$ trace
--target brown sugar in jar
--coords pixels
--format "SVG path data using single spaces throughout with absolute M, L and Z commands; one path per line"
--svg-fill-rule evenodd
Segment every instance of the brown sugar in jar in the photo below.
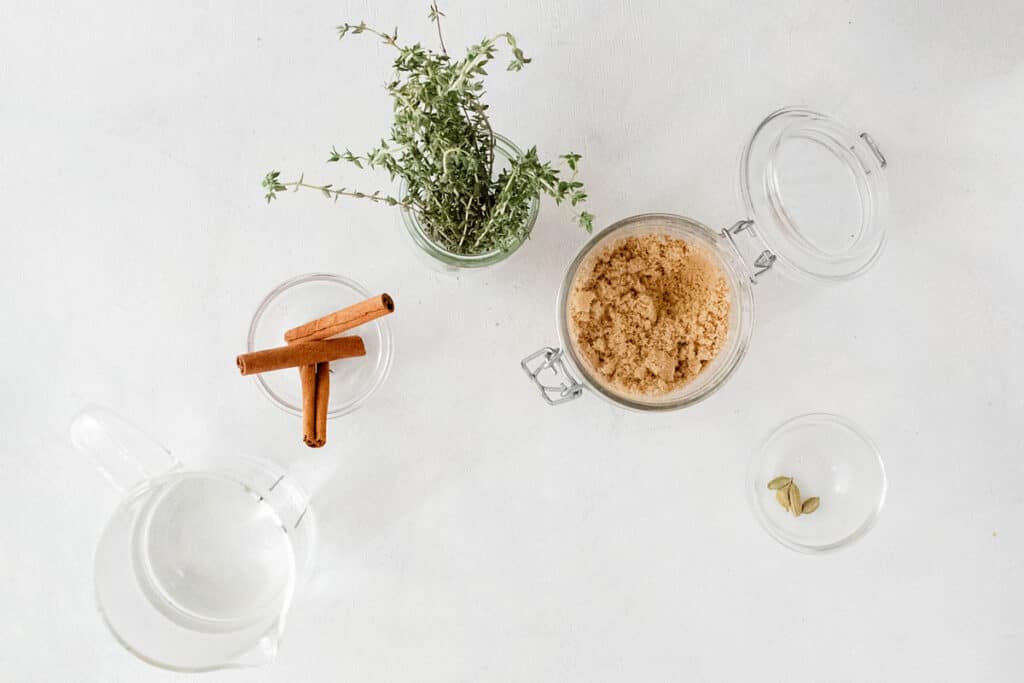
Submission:
M 642 396 L 665 395 L 691 382 L 717 355 L 727 340 L 730 310 L 729 283 L 717 262 L 706 251 L 681 239 L 663 234 L 644 234 L 622 238 L 597 250 L 575 275 L 568 301 L 569 331 L 578 352 L 599 382 L 620 393 Z

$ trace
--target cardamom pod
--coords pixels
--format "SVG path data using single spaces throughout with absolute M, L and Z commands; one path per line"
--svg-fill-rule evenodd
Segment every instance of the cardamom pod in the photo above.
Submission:
M 788 491 L 786 488 L 776 490 L 776 498 L 779 503 L 786 511 L 790 510 L 789 504 Z
M 784 489 L 791 484 L 793 480 L 791 477 L 780 476 L 771 480 L 768 484 L 768 489 L 773 490 L 780 490 Z
M 796 518 L 802 513 L 802 503 L 798 486 L 794 482 L 787 488 L 790 510 Z
M 804 501 L 802 505 L 802 514 L 809 514 L 813 512 L 818 509 L 820 502 L 819 497 L 811 497 Z

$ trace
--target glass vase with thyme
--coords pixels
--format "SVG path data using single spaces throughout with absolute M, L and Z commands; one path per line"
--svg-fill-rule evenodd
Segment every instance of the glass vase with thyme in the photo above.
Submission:
M 418 44 L 400 45 L 396 29 L 389 34 L 361 23 L 337 26 L 339 38 L 355 35 L 373 35 L 395 51 L 394 76 L 384 87 L 394 102 L 390 136 L 362 155 L 332 147 L 327 162 L 344 162 L 360 168 L 382 169 L 401 183 L 398 196 L 378 191 L 368 192 L 340 186 L 307 182 L 302 174 L 294 181 L 282 180 L 277 170 L 266 173 L 263 182 L 268 203 L 286 190 L 313 189 L 334 202 L 340 198 L 363 199 L 398 207 L 414 242 L 429 255 L 450 267 L 461 268 L 488 266 L 509 256 L 529 237 L 537 217 L 540 194 L 548 195 L 558 204 L 567 203 L 576 208 L 587 199 L 582 182 L 576 178 L 580 154 L 561 154 L 562 168 L 540 158 L 535 145 L 524 151 L 492 129 L 483 100 L 485 68 L 495 57 L 499 46 L 504 43 L 513 55 L 506 69 L 517 72 L 530 62 L 510 33 L 498 34 L 469 47 L 461 60 L 449 56 L 441 29 L 442 14 L 432 2 L 428 17 L 437 27 L 439 52 Z M 575 221 L 590 232 L 594 216 L 578 209 Z

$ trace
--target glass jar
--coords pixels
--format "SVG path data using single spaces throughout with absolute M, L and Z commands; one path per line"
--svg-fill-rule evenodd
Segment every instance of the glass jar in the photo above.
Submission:
M 621 407 L 644 411 L 680 410 L 709 396 L 730 378 L 747 352 L 753 325 L 753 287 L 766 272 L 778 267 L 790 275 L 819 282 L 839 282 L 862 274 L 876 261 L 884 245 L 887 191 L 883 170 L 887 162 L 872 138 L 866 133 L 856 133 L 827 116 L 802 108 L 785 108 L 771 114 L 757 128 L 741 154 L 739 192 L 744 219 L 718 232 L 692 219 L 673 214 L 653 213 L 630 217 L 613 224 L 591 239 L 568 267 L 556 299 L 556 326 L 560 346 L 541 348 L 520 363 L 547 403 L 554 405 L 573 400 L 589 390 Z M 666 395 L 624 394 L 600 381 L 589 368 L 569 331 L 569 301 L 578 271 L 590 258 L 624 237 L 655 234 L 678 238 L 703 249 L 719 267 L 729 284 L 730 314 L 726 342 L 714 359 L 691 381 Z
M 539 210 L 539 197 L 534 197 L 531 202 L 527 219 L 527 230 L 523 233 L 523 238 L 504 250 L 500 249 L 480 254 L 470 255 L 457 254 L 442 247 L 431 239 L 427 230 L 415 212 L 405 207 L 400 207 L 400 212 L 405 226 L 414 242 L 431 260 L 431 264 L 448 271 L 483 268 L 499 263 L 513 254 L 525 241 L 531 232 L 536 222 Z M 522 156 L 522 151 L 506 137 L 495 133 L 495 174 L 499 173 L 508 161 Z M 400 187 L 399 196 L 404 198 L 407 191 L 407 184 L 403 178 Z

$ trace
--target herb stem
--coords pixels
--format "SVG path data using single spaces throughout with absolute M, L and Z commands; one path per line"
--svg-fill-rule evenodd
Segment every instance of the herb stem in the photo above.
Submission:
M 293 182 L 284 182 L 280 184 L 286 188 L 305 188 L 319 191 L 324 194 L 339 197 L 343 196 L 362 199 L 367 199 L 374 202 L 383 203 L 400 206 L 406 208 L 414 208 L 415 203 L 407 199 L 400 200 L 392 196 L 380 194 L 379 192 L 371 193 L 367 193 L 359 191 L 352 191 L 344 189 L 335 189 L 328 186 L 322 186 L 299 181 Z
M 465 202 L 465 210 L 463 218 L 463 229 L 458 244 L 458 249 L 462 248 L 468 233 L 470 222 L 469 223 L 470 210 L 474 199 L 471 197 Z
M 397 44 L 397 33 L 391 34 L 375 29 L 365 24 L 365 22 L 361 22 L 358 25 L 346 24 L 337 27 L 340 39 L 350 32 L 353 34 L 370 33 L 381 38 L 383 43 L 387 44 L 401 51 L 402 48 Z
M 489 140 L 489 144 L 487 148 L 487 178 L 489 179 L 493 177 L 495 139 L 494 133 L 488 118 L 479 102 L 475 101 L 474 106 L 479 118 L 485 126 Z
M 431 1 L 431 10 L 430 17 L 434 22 L 436 24 L 438 37 L 442 54 L 448 55 L 443 38 L 440 21 L 440 17 L 444 16 L 440 11 L 437 6 L 436 0 Z
M 516 165 L 508 176 L 498 196 L 498 200 L 492 208 L 484 229 L 480 233 L 473 245 L 474 249 L 478 247 L 483 239 L 493 228 L 495 224 L 495 218 L 500 217 L 504 212 L 507 204 L 507 200 L 505 196 L 508 189 L 515 186 L 515 181 L 521 167 Z

